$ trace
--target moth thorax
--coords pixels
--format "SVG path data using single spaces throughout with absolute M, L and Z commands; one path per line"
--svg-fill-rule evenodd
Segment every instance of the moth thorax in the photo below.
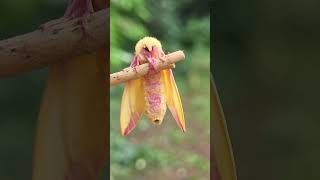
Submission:
M 145 104 L 145 114 L 152 123 L 156 125 L 160 125 L 162 123 L 166 110 L 166 104 L 165 91 L 161 78 L 161 74 L 159 73 L 155 73 L 157 74 L 148 75 L 144 77 L 143 86 L 144 90 Z

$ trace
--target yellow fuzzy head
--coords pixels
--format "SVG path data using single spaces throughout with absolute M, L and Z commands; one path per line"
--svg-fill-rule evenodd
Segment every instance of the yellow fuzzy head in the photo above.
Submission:
M 153 37 L 145 37 L 141 39 L 137 42 L 137 43 L 135 47 L 135 53 L 138 54 L 140 53 L 142 49 L 147 49 L 148 51 L 152 51 L 152 47 L 156 47 L 160 49 L 162 48 L 160 41 Z

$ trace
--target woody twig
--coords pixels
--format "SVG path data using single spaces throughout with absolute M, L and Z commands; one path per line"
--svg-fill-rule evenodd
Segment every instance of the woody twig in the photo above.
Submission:
M 40 28 L 32 32 L 0 41 L 0 79 L 42 68 L 62 60 L 67 60 L 75 56 L 95 52 L 99 49 L 107 49 L 108 36 L 109 32 L 109 23 L 108 19 L 109 13 L 109 9 L 105 9 L 91 14 L 85 24 L 81 24 L 82 17 L 73 19 L 56 25 L 51 28 L 46 30 L 40 29 Z M 88 38 L 84 39 L 84 29 L 89 34 Z M 85 29 L 81 27 L 85 25 Z
M 149 63 L 145 63 L 135 67 L 130 67 L 126 68 L 121 71 L 114 73 L 110 75 L 110 87 L 115 85 L 139 78 L 145 75 L 149 72 L 150 68 L 150 67 Z M 164 60 L 164 61 L 157 60 L 157 68 L 160 70 L 174 68 L 175 66 L 174 62 L 175 63 L 184 60 L 185 56 L 183 52 L 183 51 L 180 50 L 175 52 L 165 55 Z

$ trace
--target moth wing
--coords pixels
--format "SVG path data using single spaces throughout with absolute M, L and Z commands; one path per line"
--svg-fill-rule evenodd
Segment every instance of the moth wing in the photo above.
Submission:
M 126 83 L 125 86 L 124 92 L 122 98 L 121 104 L 120 123 L 121 129 L 121 133 L 123 136 L 127 136 L 136 126 L 136 125 L 139 120 L 144 109 L 144 101 L 143 94 L 142 79 L 135 79 L 137 80 L 132 80 Z
M 133 67 L 139 65 L 139 60 L 137 55 L 136 55 L 133 57 L 133 61 L 132 59 L 130 66 Z
M 162 70 L 161 73 L 161 77 L 163 78 L 163 82 L 165 87 L 165 94 L 167 98 L 167 104 L 170 111 L 175 120 L 182 131 L 184 132 L 186 131 L 184 115 L 183 109 L 179 92 L 174 79 L 173 73 L 171 69 L 167 69 L 169 70 Z

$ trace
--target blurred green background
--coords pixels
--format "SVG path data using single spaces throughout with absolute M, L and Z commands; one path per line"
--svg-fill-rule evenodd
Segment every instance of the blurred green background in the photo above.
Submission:
M 115 72 L 129 65 L 134 51 L 134 46 L 137 40 L 146 35 L 156 36 L 162 42 L 165 52 L 171 52 L 182 49 L 186 55 L 186 60 L 178 64 L 174 72 L 182 99 L 186 115 L 187 133 L 183 134 L 175 123 L 171 116 L 167 116 L 161 128 L 154 129 L 146 119 L 141 120 L 138 126 L 128 139 L 120 136 L 119 121 L 119 104 L 121 100 L 122 86 L 112 88 L 110 93 L 112 97 L 111 102 L 111 170 L 114 180 L 130 179 L 208 179 L 209 175 L 209 79 L 209 10 L 206 2 L 200 4 L 195 1 L 149 1 L 139 0 L 123 1 L 112 1 L 111 20 L 111 71 Z M 6 79 L 0 80 L 0 179 L 18 180 L 23 179 L 31 179 L 32 153 L 33 140 L 38 110 L 47 76 L 47 69 L 43 69 Z M 0 39 L 4 39 L 32 31 L 36 29 L 43 23 L 59 17 L 63 14 L 67 4 L 67 0 L 31 0 L 27 1 L 15 0 L 1 0 L 0 5 Z
M 239 178 L 241 180 L 320 180 L 319 161 L 320 144 L 319 139 L 320 115 L 319 110 L 320 90 L 319 81 L 320 73 L 319 69 L 320 63 L 319 59 L 320 25 L 319 1 L 307 0 L 303 1 L 293 0 L 270 1 L 264 0 L 259 1 L 251 0 L 238 1 L 234 0 L 216 1 L 214 12 L 215 16 L 213 22 L 215 42 L 212 47 L 213 57 L 212 62 L 214 73 L 227 121 L 236 159 Z
M 37 116 L 42 94 L 47 76 L 47 70 L 43 69 L 14 77 L 0 80 L 0 163 L 0 180 L 12 180 L 31 179 L 32 159 L 33 138 L 34 136 Z M 65 0 L 30 0 L 26 1 L 20 0 L 0 0 L 0 40 L 32 31 L 36 29 L 43 23 L 47 21 L 62 16 L 67 3 Z
M 320 25 L 319 2 L 314 0 L 250 1 L 223 0 L 218 1 L 213 12 L 216 16 L 212 22 L 214 43 L 211 43 L 213 58 L 211 63 L 226 116 L 234 151 L 240 180 L 320 180 L 318 168 L 320 146 L 319 137 L 320 116 L 318 106 L 320 97 L 319 74 L 319 59 Z M 121 100 L 122 86 L 112 88 L 111 131 L 111 171 L 115 180 L 128 179 L 128 175 L 136 179 L 172 179 L 180 177 L 182 179 L 208 179 L 209 136 L 208 119 L 207 100 L 205 94 L 209 93 L 207 68 L 208 58 L 209 19 L 207 2 L 186 0 L 179 1 L 131 0 L 113 1 L 111 14 L 112 72 L 117 71 L 128 65 L 134 51 L 135 42 L 144 35 L 154 35 L 162 41 L 165 52 L 181 49 L 185 51 L 187 59 L 178 64 L 174 71 L 186 113 L 188 133 L 182 134 L 172 118 L 168 116 L 161 128 L 152 128 L 146 118 L 142 120 L 129 138 L 120 138 L 119 117 L 119 104 Z M 37 114 L 48 70 L 44 69 L 0 81 L 0 179 L 18 180 L 31 178 L 32 146 Z M 0 40 L 34 30 L 41 24 L 51 19 L 59 17 L 63 14 L 67 3 L 66 0 L 0 0 Z
M 160 1 L 156 0 L 111 0 L 110 44 L 111 49 L 110 72 L 117 72 L 129 66 L 134 54 L 135 43 L 145 36 L 153 36 L 160 40 L 166 53 L 184 49 L 186 57 L 185 61 L 177 63 L 174 72 L 176 82 L 180 92 L 185 113 L 187 132 L 182 134 L 168 110 L 163 123 L 160 127 L 155 127 L 144 117 L 138 124 L 134 131 L 127 137 L 121 137 L 119 124 L 120 104 L 123 91 L 123 84 L 110 89 L 110 98 L 111 150 L 111 177 L 115 180 L 125 180 L 129 179 L 136 180 L 146 179 L 161 180 L 176 180 L 180 179 L 201 180 L 209 179 L 210 157 L 210 131 L 209 127 L 210 107 L 210 79 L 210 19 L 208 2 L 199 3 L 198 1 L 184 0 L 177 1 L 167 0 Z

